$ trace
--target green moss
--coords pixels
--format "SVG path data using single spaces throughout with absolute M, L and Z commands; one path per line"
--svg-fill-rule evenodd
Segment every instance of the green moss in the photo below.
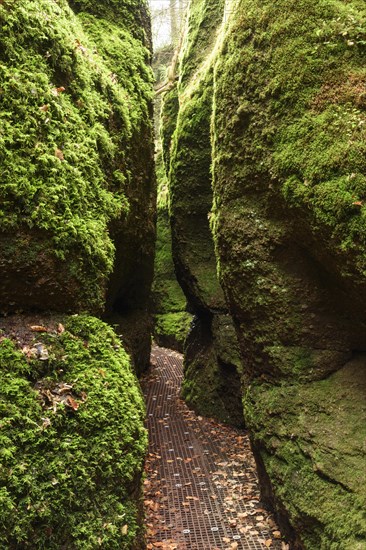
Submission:
M 209 226 L 209 218 L 212 206 L 210 129 L 212 104 L 213 70 L 209 55 L 215 29 L 223 8 L 221 3 L 202 2 L 192 3 L 189 14 L 189 25 L 193 25 L 197 15 L 196 10 L 200 13 L 199 18 L 203 17 L 206 11 L 214 14 L 211 26 L 203 32 L 206 37 L 205 50 L 208 57 L 196 59 L 195 62 L 202 61 L 202 66 L 190 81 L 185 77 L 192 74 L 190 66 L 192 55 L 184 53 L 181 64 L 182 75 L 178 84 L 179 111 L 170 151 L 170 170 L 169 174 L 170 204 L 175 261 L 178 271 L 178 277 L 186 295 L 195 308 L 225 308 L 224 297 L 216 275 L 216 262 L 211 232 Z M 184 52 L 190 51 L 191 39 L 189 34 Z M 196 51 L 197 45 L 192 37 L 192 51 Z
M 154 311 L 158 313 L 171 313 L 185 310 L 186 304 L 186 299 L 176 279 L 172 257 L 172 252 L 171 235 L 168 214 L 166 209 L 159 208 L 158 212 L 157 231 L 157 237 L 155 263 L 155 275 L 153 287 L 153 291 Z
M 363 60 L 366 45 L 364 5 L 357 0 L 347 3 L 330 0 L 275 3 L 251 3 L 243 0 L 232 18 L 232 26 L 228 31 L 217 67 L 217 80 L 215 118 L 215 171 L 219 182 L 221 169 L 225 166 L 232 178 L 220 200 L 235 192 L 235 187 L 252 186 L 255 181 L 259 189 L 264 190 L 268 184 L 286 200 L 289 217 L 292 209 L 307 223 L 319 246 L 312 244 L 319 256 L 325 251 L 339 262 L 339 270 L 343 277 L 358 277 L 359 281 L 363 279 L 366 265 L 363 250 L 364 227 L 365 139 L 364 88 L 365 72 Z M 241 149 L 240 160 L 235 151 Z M 286 12 L 286 21 L 281 17 Z
M 171 233 L 168 209 L 169 196 L 167 180 L 162 160 L 161 153 L 156 160 L 156 166 L 158 186 L 158 207 L 157 230 L 154 279 L 152 290 L 152 309 L 155 315 L 154 336 L 158 344 L 182 351 L 184 341 L 187 335 L 192 317 L 186 310 L 186 299 L 176 278 L 172 255 Z
M 109 231 L 112 220 L 128 218 L 131 197 L 127 189 L 132 179 L 131 149 L 132 137 L 141 127 L 141 120 L 148 125 L 148 104 L 150 97 L 151 76 L 146 66 L 147 52 L 142 44 L 112 23 L 98 22 L 90 16 L 81 18 L 90 31 L 89 36 L 63 0 L 57 4 L 41 0 L 35 3 L 23 0 L 10 9 L 4 4 L 0 6 L 1 35 L 0 40 L 0 89 L 1 105 L 0 155 L 2 170 L 0 228 L 2 232 L 30 234 L 39 231 L 43 232 L 46 250 L 58 260 L 61 269 L 71 264 L 75 279 L 86 288 L 89 280 L 94 280 L 98 289 L 91 288 L 85 293 L 84 308 L 100 308 L 103 301 L 107 279 L 113 268 L 115 245 Z
M 29 347 L 18 352 L 12 342 L 3 338 L 0 344 L 1 386 L 1 455 L 0 494 L 2 514 L 0 524 L 2 547 L 11 548 L 27 547 L 38 548 L 130 548 L 136 547 L 140 531 L 138 524 L 139 506 L 138 499 L 140 478 L 146 449 L 147 437 L 143 426 L 144 408 L 142 397 L 129 363 L 129 359 L 112 329 L 97 319 L 83 316 L 65 318 L 65 332 L 39 334 L 35 348 L 41 344 L 48 352 L 48 360 L 42 361 L 32 358 L 35 352 Z M 61 401 L 62 394 L 72 397 L 71 405 Z M 69 384 L 69 390 L 60 391 L 64 384 Z
M 134 37 L 147 42 L 150 41 L 150 36 L 146 32 L 146 22 L 148 15 L 148 4 L 146 0 L 123 0 L 123 2 L 116 0 L 106 0 L 96 3 L 91 0 L 70 0 L 69 4 L 75 12 L 89 13 L 100 19 L 104 19 L 110 22 L 116 23 L 120 27 L 125 27 Z
M 224 12 L 225 0 L 196 0 L 190 3 L 188 18 L 188 28 L 182 56 L 180 80 L 183 86 L 188 85 L 190 81 L 194 81 L 197 76 L 197 72 L 204 67 L 215 43 L 217 36 L 217 28 L 220 26 Z
M 185 343 L 184 374 L 182 389 L 182 395 L 186 402 L 199 414 L 214 418 L 221 422 L 240 427 L 244 425 L 241 397 L 241 380 L 242 368 L 236 336 L 231 317 L 227 315 L 215 315 L 211 320 L 207 318 L 202 319 L 195 317 L 192 323 L 190 332 Z
M 184 344 L 191 326 L 193 316 L 189 312 L 183 311 L 155 315 L 154 337 L 158 345 L 183 352 Z
M 365 487 L 365 404 L 364 357 L 360 356 L 351 361 L 342 369 L 325 380 L 302 386 L 295 385 L 275 387 L 254 385 L 248 392 L 244 401 L 246 418 L 252 430 L 254 441 L 260 451 L 276 497 L 289 512 L 291 522 L 299 534 L 305 547 L 332 550 L 340 550 L 344 548 L 363 548 L 366 542 Z
M 170 153 L 172 141 L 172 138 L 176 125 L 179 108 L 179 103 L 177 87 L 174 87 L 170 92 L 165 94 L 162 104 L 161 115 L 161 122 L 160 126 L 161 132 L 161 137 L 164 166 L 167 175 L 169 173 L 170 165 Z

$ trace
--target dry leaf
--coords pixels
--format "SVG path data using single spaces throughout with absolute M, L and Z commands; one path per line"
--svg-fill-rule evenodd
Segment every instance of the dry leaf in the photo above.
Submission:
M 47 328 L 41 325 L 33 325 L 29 327 L 31 328 L 30 329 L 35 332 L 47 332 Z
M 269 548 L 272 546 L 272 541 L 273 543 L 272 539 L 269 539 L 265 541 L 265 545 L 268 549 Z
M 39 106 L 39 110 L 43 112 L 47 112 L 49 110 L 49 106 L 50 105 L 46 104 L 44 105 L 40 107 Z
M 55 156 L 62 161 L 63 159 L 64 161 L 64 155 L 62 151 L 58 148 L 56 148 L 55 151 Z
M 60 323 L 59 323 L 57 328 L 57 332 L 60 334 L 64 333 L 65 331 L 65 327 Z
M 79 407 L 79 403 L 74 399 L 70 396 L 69 395 L 65 401 L 66 405 L 70 407 L 71 408 L 76 411 Z
M 123 535 L 127 535 L 128 531 L 128 526 L 126 523 L 121 529 L 122 536 Z

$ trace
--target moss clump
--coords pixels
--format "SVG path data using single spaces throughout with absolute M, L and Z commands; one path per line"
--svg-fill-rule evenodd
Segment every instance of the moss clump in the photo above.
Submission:
M 183 351 L 185 342 L 191 326 L 193 316 L 189 312 L 183 311 L 160 314 L 155 315 L 154 337 L 158 345 L 182 352 Z
M 14 234 L 21 239 L 42 235 L 43 255 L 49 257 L 50 264 L 56 259 L 67 280 L 80 288 L 74 304 L 64 304 L 70 309 L 101 309 L 105 296 L 106 284 L 114 264 L 115 245 L 109 231 L 112 220 L 127 219 L 132 198 L 127 189 L 132 181 L 133 163 L 130 159 L 132 138 L 141 125 L 141 118 L 147 124 L 151 77 L 146 67 L 147 51 L 140 42 L 111 23 L 105 24 L 103 47 L 99 47 L 84 29 L 65 1 L 54 3 L 44 0 L 33 2 L 22 0 L 10 8 L 7 3 L 0 4 L 0 21 L 2 29 L 0 40 L 0 89 L 1 105 L 0 158 L 2 169 L 0 220 L 1 239 L 17 259 L 22 251 L 12 239 Z M 117 54 L 106 37 L 107 33 L 115 36 L 124 60 L 116 74 Z M 42 267 L 36 258 L 23 266 L 22 278 L 26 280 L 27 274 Z M 89 21 L 90 35 L 96 36 L 98 23 Z M 3 293 L 4 303 L 14 301 L 13 297 L 7 298 L 8 284 Z M 32 306 L 43 307 L 38 294 Z M 1 257 L 0 261 L 5 265 L 8 260 Z M 103 23 L 99 22 L 99 38 Z M 131 69 L 135 75 L 131 80 Z
M 11 340 L 2 338 L 0 345 L 1 408 L 1 456 L 0 493 L 1 509 L 0 534 L 3 548 L 58 548 L 62 547 L 83 549 L 100 548 L 137 548 L 140 534 L 138 495 L 147 439 L 143 425 L 144 411 L 143 400 L 127 356 L 114 332 L 100 320 L 86 316 L 75 316 L 64 319 L 64 331 L 43 333 L 38 336 L 36 343 L 19 351 Z M 36 359 L 41 352 L 43 360 Z
M 110 22 L 114 22 L 120 27 L 125 27 L 133 37 L 148 44 L 151 40 L 149 29 L 150 25 L 148 21 L 148 2 L 145 0 L 123 0 L 123 3 L 119 0 L 106 0 L 96 3 L 91 0 L 70 0 L 69 4 L 74 11 L 78 13 L 89 13 L 99 19 L 103 19 Z

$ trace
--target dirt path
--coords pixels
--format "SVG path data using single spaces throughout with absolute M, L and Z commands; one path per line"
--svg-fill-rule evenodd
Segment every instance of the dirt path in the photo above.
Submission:
M 152 368 L 142 382 L 143 390 L 146 397 L 150 443 L 145 490 L 145 502 L 147 518 L 147 549 L 161 548 L 168 550 L 232 550 L 239 549 L 262 550 L 268 548 L 275 550 L 285 550 L 289 547 L 281 541 L 281 535 L 270 514 L 261 507 L 255 466 L 247 434 L 195 415 L 179 398 L 182 375 L 182 356 L 175 352 L 154 346 L 152 353 Z

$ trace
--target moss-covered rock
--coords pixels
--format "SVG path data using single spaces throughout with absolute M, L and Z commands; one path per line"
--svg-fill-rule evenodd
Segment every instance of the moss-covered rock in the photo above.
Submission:
M 137 295 L 146 298 L 152 275 L 153 217 L 154 189 L 152 174 L 152 157 L 150 107 L 152 77 L 148 67 L 149 53 L 139 38 L 141 27 L 134 37 L 131 28 L 135 10 L 142 6 L 137 0 L 120 4 L 123 13 L 130 13 L 130 18 L 100 20 L 90 14 L 76 17 L 65 0 L 59 2 L 23 0 L 15 3 L 2 2 L 0 6 L 0 86 L 1 110 L 0 158 L 2 173 L 0 192 L 1 288 L 0 309 L 4 312 L 24 308 L 102 311 L 107 291 L 110 287 L 110 302 L 132 302 Z M 108 278 L 122 263 L 124 267 L 122 279 Z M 142 276 L 132 279 L 129 274 L 138 271 Z M 136 288 L 138 282 L 143 289 L 140 295 Z
M 186 311 L 175 312 L 155 315 L 154 338 L 158 345 L 181 352 L 183 352 L 185 343 L 190 330 L 193 317 L 192 314 Z
M 341 369 L 326 379 L 301 386 L 295 385 L 263 386 L 254 383 L 245 402 L 246 418 L 252 429 L 254 446 L 259 452 L 272 488 L 275 492 L 277 510 L 287 509 L 293 526 L 298 534 L 295 547 L 318 548 L 330 550 L 357 549 L 362 550 L 366 545 L 366 499 L 365 486 L 366 480 L 365 457 L 366 425 L 366 410 L 365 355 L 359 354 Z M 274 502 L 267 485 L 266 500 Z
M 211 175 L 210 168 L 211 160 L 210 127 L 213 87 L 212 46 L 216 29 L 223 12 L 223 2 L 205 1 L 191 3 L 188 17 L 188 33 L 179 71 L 181 76 L 178 86 L 179 110 L 171 147 L 169 180 L 170 192 L 170 208 L 173 248 L 173 256 L 178 279 L 190 304 L 196 311 L 209 309 L 225 309 L 225 300 L 219 283 L 216 276 L 216 262 L 212 238 L 209 226 L 209 216 L 212 205 Z M 197 24 L 203 26 L 196 29 Z M 189 32 L 192 27 L 193 36 Z
M 244 364 L 245 412 L 261 472 L 263 492 L 282 515 L 286 512 L 295 531 L 294 548 L 365 548 L 364 487 L 355 485 L 365 466 L 362 393 L 356 382 L 366 362 L 362 357 L 356 371 L 348 362 L 354 350 L 366 350 L 365 329 L 364 209 L 365 147 L 365 5 L 357 0 L 346 3 L 332 0 L 291 2 L 280 2 L 239 0 L 230 11 L 215 69 L 213 124 L 213 183 L 215 207 L 212 220 L 221 279 L 235 322 Z M 353 392 L 340 391 L 349 385 Z M 344 433 L 350 448 L 345 449 Z
M 169 174 L 170 166 L 170 154 L 173 135 L 176 127 L 179 108 L 179 102 L 177 86 L 174 86 L 169 92 L 164 95 L 161 111 L 161 123 L 160 128 L 163 162 L 166 174 Z M 158 162 L 156 166 L 160 166 Z
M 186 311 L 187 304 L 186 299 L 176 277 L 172 255 L 172 242 L 168 206 L 169 208 L 169 193 L 168 184 L 161 152 L 156 158 L 156 168 L 158 187 L 157 220 L 157 233 L 154 278 L 152 289 L 151 308 L 154 314 L 154 337 L 158 345 L 182 352 L 184 343 L 192 320 L 192 315 Z
M 140 483 L 148 436 L 143 426 L 144 412 L 143 400 L 128 357 L 115 333 L 101 321 L 87 316 L 65 317 L 60 324 L 49 324 L 31 340 L 23 341 L 21 350 L 13 340 L 2 336 L 0 344 L 1 410 L 0 498 L 1 506 L 0 532 L 2 548 L 68 548 L 73 549 L 110 548 L 142 548 L 141 531 Z
M 212 316 L 211 318 L 195 317 L 185 344 L 184 369 L 184 378 L 182 390 L 182 395 L 186 402 L 199 414 L 213 418 L 236 427 L 243 427 L 244 422 L 241 398 L 241 376 L 242 372 L 241 361 L 237 339 L 231 316 L 222 314 Z
M 196 317 L 186 344 L 183 395 L 189 404 L 198 412 L 237 425 L 243 422 L 240 388 L 240 367 L 237 361 L 219 355 L 218 342 L 224 340 L 226 331 L 220 320 L 228 314 L 225 298 L 217 277 L 215 251 L 209 223 L 213 201 L 211 175 L 211 146 L 210 135 L 213 89 L 213 68 L 215 43 L 223 15 L 224 3 L 210 0 L 198 0 L 190 3 L 187 32 L 181 57 L 177 97 L 168 95 L 163 108 L 163 139 L 165 164 L 169 163 L 170 214 L 172 231 L 173 257 L 178 280 L 187 298 L 189 310 L 194 312 Z M 230 341 L 236 341 L 233 328 Z M 175 109 L 179 106 L 178 116 L 174 117 Z M 237 347 L 234 342 L 233 355 Z M 230 319 L 225 323 L 232 326 Z
M 122 340 L 123 346 L 130 356 L 134 371 L 138 377 L 149 368 L 150 364 L 151 342 L 151 336 L 153 333 L 153 317 L 148 310 L 135 309 L 130 311 L 126 311 L 122 314 L 116 313 L 107 316 L 104 320 L 113 327 Z
M 346 128 L 337 130 L 337 140 L 334 129 L 341 111 L 342 124 L 348 124 L 346 114 L 352 103 L 352 97 L 327 98 L 322 91 L 337 79 L 339 83 L 347 82 L 349 74 L 364 72 L 358 26 L 362 24 L 362 13 L 353 20 L 357 2 L 341 10 L 341 18 L 333 2 L 314 3 L 309 0 L 291 11 L 290 21 L 283 25 L 279 20 L 279 14 L 289 6 L 268 3 L 253 5 L 248 14 L 244 1 L 242 16 L 236 11 L 217 65 L 214 123 L 214 164 L 217 213 L 214 225 L 219 252 L 222 278 L 233 308 L 240 303 L 237 317 L 254 361 L 262 361 L 264 369 L 288 371 L 287 363 L 297 364 L 292 373 L 313 371 L 313 377 L 321 364 L 320 375 L 341 365 L 350 349 L 365 346 L 363 325 L 338 310 L 348 306 L 352 275 L 362 253 L 358 239 L 346 248 L 344 243 L 355 236 L 354 230 L 348 232 L 349 224 L 362 223 L 362 213 L 354 210 L 358 197 L 352 195 L 354 184 L 362 175 L 363 112 L 355 94 L 352 108 L 358 122 L 352 139 L 347 138 L 347 155 L 344 147 Z M 338 183 L 343 178 L 347 182 L 351 211 L 345 213 Z M 363 277 L 361 273 L 352 279 L 359 299 L 365 299 Z M 297 201 L 291 193 L 296 177 L 303 181 L 298 184 Z M 306 136 L 300 145 L 296 128 Z M 335 211 L 340 208 L 345 216 L 343 223 Z M 333 218 L 332 224 L 325 220 L 326 212 Z M 314 154 L 314 135 L 319 139 Z M 324 200 L 322 207 L 318 199 L 321 194 Z M 307 190 L 300 198 L 300 189 Z M 329 119 L 325 126 L 323 116 Z M 260 368 L 254 364 L 253 372 Z
M 180 108 L 171 153 L 172 216 L 178 271 L 186 296 L 201 315 L 187 342 L 184 393 L 193 404 L 210 415 L 228 377 L 219 370 L 215 359 L 212 315 L 217 305 L 199 268 L 203 257 L 204 273 L 214 273 L 215 266 L 201 252 L 205 238 L 203 212 L 210 213 L 212 182 L 214 206 L 210 215 L 221 282 L 235 325 L 243 365 L 230 387 L 243 385 L 245 417 L 251 433 L 266 502 L 275 506 L 294 548 L 320 549 L 365 548 L 364 431 L 364 385 L 361 379 L 366 362 L 363 355 L 352 361 L 354 351 L 366 350 L 365 323 L 366 290 L 365 265 L 365 92 L 366 12 L 364 3 L 359 0 L 344 3 L 338 0 L 269 1 L 235 0 L 223 6 L 204 0 L 191 1 L 190 14 L 178 90 Z M 211 144 L 208 134 L 211 122 Z

